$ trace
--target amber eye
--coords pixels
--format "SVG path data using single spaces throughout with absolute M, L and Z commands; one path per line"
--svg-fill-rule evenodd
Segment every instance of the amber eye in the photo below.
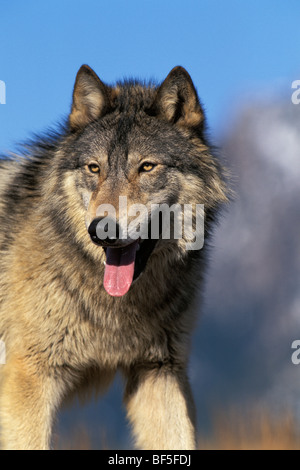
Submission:
M 91 173 L 95 174 L 100 173 L 100 169 L 99 165 L 95 163 L 92 163 L 88 165 L 88 168 Z
M 148 162 L 144 162 L 141 166 L 139 171 L 142 172 L 149 172 L 153 170 L 156 165 L 152 163 Z

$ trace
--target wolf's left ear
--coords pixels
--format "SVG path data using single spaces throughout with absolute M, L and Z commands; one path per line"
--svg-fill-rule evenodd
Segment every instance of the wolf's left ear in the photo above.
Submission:
M 155 114 L 171 123 L 180 125 L 185 127 L 196 128 L 202 127 L 205 119 L 203 111 L 198 98 L 197 93 L 191 78 L 187 71 L 182 66 L 176 66 L 170 73 L 158 89 L 156 98 L 152 110 Z
M 76 130 L 82 128 L 91 122 L 105 114 L 109 108 L 110 100 L 110 88 L 104 84 L 90 67 L 84 64 L 79 70 L 76 77 L 73 94 L 73 100 L 71 112 L 69 119 L 70 126 L 72 130 Z

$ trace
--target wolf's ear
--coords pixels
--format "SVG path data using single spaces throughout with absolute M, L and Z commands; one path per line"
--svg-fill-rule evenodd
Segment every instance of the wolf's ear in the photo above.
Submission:
M 183 67 L 177 66 L 170 73 L 158 89 L 156 98 L 152 110 L 157 116 L 166 120 L 171 123 L 180 125 L 185 127 L 196 128 L 202 127 L 204 123 L 204 113 L 200 104 L 195 87 L 189 74 Z
M 71 112 L 69 118 L 69 122 L 72 130 L 76 130 L 85 126 L 94 120 L 104 115 L 107 111 L 110 103 L 109 88 L 104 84 L 90 67 L 86 65 L 82 65 L 77 74 L 73 92 L 73 100 Z

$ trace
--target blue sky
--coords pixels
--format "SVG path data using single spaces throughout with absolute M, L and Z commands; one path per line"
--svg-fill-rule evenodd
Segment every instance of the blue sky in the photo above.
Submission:
M 12 0 L 0 3 L 0 79 L 6 83 L 6 105 L 0 105 L 0 151 L 12 150 L 18 141 L 23 140 L 33 132 L 42 131 L 64 117 L 70 108 L 72 88 L 77 70 L 82 63 L 88 63 L 98 74 L 102 80 L 111 83 L 120 78 L 132 76 L 137 78 L 163 80 L 172 67 L 179 64 L 185 66 L 191 75 L 207 111 L 209 123 L 213 133 L 218 133 L 230 118 L 233 109 L 255 91 L 267 92 L 273 89 L 289 94 L 292 80 L 300 79 L 300 2 L 296 0 L 254 0 L 250 2 L 239 0 L 126 0 L 101 1 L 97 0 L 54 0 L 50 1 L 28 0 Z

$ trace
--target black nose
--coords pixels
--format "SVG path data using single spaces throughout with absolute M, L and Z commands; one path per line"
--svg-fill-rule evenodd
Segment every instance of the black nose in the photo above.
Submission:
M 100 217 L 93 220 L 88 229 L 88 232 L 93 242 L 101 246 L 109 246 L 113 245 L 117 243 L 119 239 L 119 225 L 116 220 L 105 217 Z

